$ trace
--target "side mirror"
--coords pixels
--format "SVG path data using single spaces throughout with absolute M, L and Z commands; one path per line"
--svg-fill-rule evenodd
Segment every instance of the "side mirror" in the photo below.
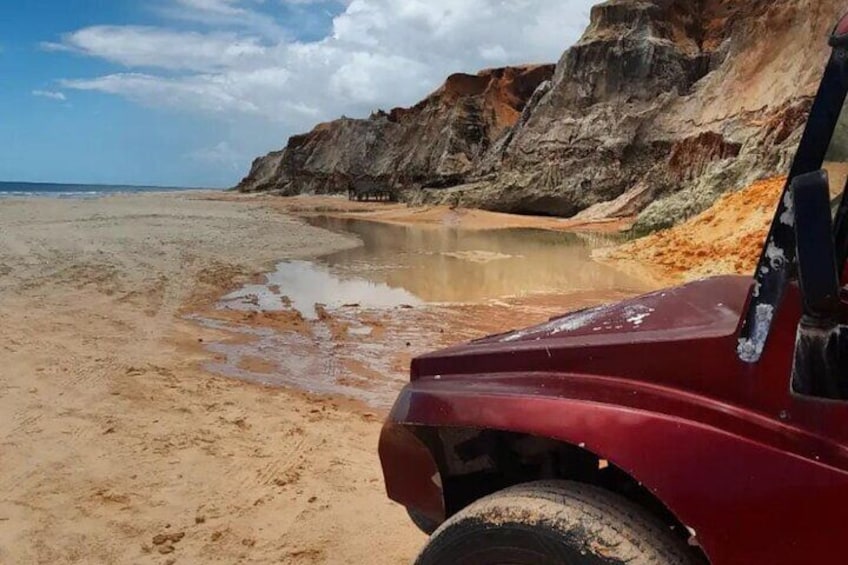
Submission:
M 840 20 L 835 27 L 831 35 L 829 42 L 832 47 L 836 48 L 848 46 L 848 14 L 845 14 Z
M 823 399 L 848 400 L 848 374 L 845 369 L 848 365 L 848 328 L 839 325 L 839 277 L 836 264 L 836 253 L 832 224 L 828 177 L 825 171 L 821 170 L 795 177 L 790 186 L 794 217 L 780 218 L 785 222 L 794 221 L 795 226 L 798 276 L 803 303 L 803 315 L 798 326 L 792 375 L 792 390 L 798 394 Z M 783 256 L 781 249 L 766 250 L 766 255 Z
M 833 234 L 828 177 L 826 171 L 820 170 L 795 177 L 791 184 L 791 195 L 793 203 L 796 239 L 799 282 L 803 299 L 805 316 L 822 321 L 834 319 L 839 306 L 839 275 L 836 263 L 836 253 Z M 776 255 L 780 255 L 782 250 L 771 250 Z

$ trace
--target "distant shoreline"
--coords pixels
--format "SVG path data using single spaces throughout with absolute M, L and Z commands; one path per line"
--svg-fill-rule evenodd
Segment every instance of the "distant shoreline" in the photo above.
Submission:
M 67 183 L 49 182 L 27 181 L 0 181 L 0 187 L 7 185 L 49 186 L 95 187 L 100 188 L 120 187 L 138 189 L 167 189 L 172 190 L 176 189 L 185 190 L 201 189 L 216 190 L 225 190 L 223 189 L 195 186 L 149 185 L 125 184 L 95 183 Z
M 89 198 L 117 194 L 160 193 L 167 193 L 189 191 L 222 191 L 223 189 L 196 187 L 145 186 L 141 185 L 122 185 L 63 183 L 48 183 L 5 181 L 0 181 L 0 198 L 24 198 L 33 197 L 74 198 Z

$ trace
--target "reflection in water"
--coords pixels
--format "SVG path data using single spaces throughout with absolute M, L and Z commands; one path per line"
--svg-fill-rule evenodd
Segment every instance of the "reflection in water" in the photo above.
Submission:
M 842 193 L 848 179 L 848 102 L 846 102 L 842 109 L 827 151 L 823 168 L 827 170 L 830 182 L 831 196 L 834 197 Z
M 317 393 L 340 394 L 379 407 L 388 407 L 405 381 L 409 359 L 434 348 L 549 317 L 571 307 L 594 305 L 598 300 L 619 298 L 646 288 L 640 282 L 591 260 L 591 249 L 614 242 L 609 236 L 580 235 L 532 230 L 467 231 L 448 228 L 408 227 L 348 219 L 316 218 L 314 225 L 356 235 L 363 241 L 363 246 L 310 261 L 281 262 L 264 284 L 248 285 L 222 298 L 216 310 L 189 317 L 199 324 L 232 335 L 232 339 L 204 344 L 215 357 L 206 369 L 218 374 L 274 386 L 290 386 Z M 542 295 L 558 297 L 546 307 Z
M 267 283 L 262 285 L 247 285 L 223 298 L 222 302 L 231 309 L 269 311 L 278 311 L 292 307 L 297 310 L 307 319 L 315 320 L 319 317 L 314 305 L 318 304 L 332 308 L 337 308 L 349 303 L 354 303 L 364 308 L 388 308 L 406 305 L 416 305 L 421 303 L 416 297 L 405 290 L 359 278 L 341 278 L 331 273 L 328 268 L 305 261 L 291 261 L 278 264 L 276 271 L 267 275 Z
M 293 332 L 279 332 L 273 328 L 259 327 L 225 321 L 199 315 L 191 315 L 186 318 L 208 328 L 223 331 L 238 337 L 234 340 L 208 343 L 205 348 L 215 355 L 215 359 L 205 364 L 206 370 L 219 375 L 270 386 L 287 386 L 318 394 L 335 394 L 359 400 L 377 408 L 388 408 L 405 380 L 405 372 L 398 372 L 393 364 L 399 348 L 398 344 L 415 340 L 419 353 L 427 349 L 428 343 L 422 343 L 415 324 L 401 325 L 393 332 L 393 340 L 370 340 L 368 336 L 372 328 L 359 324 L 354 313 L 340 313 L 340 322 L 351 324 L 349 337 L 334 336 L 329 323 L 319 320 L 309 323 L 310 335 Z M 266 367 L 255 368 L 243 363 L 249 359 L 260 359 Z
M 478 302 L 483 300 L 545 293 L 556 294 L 587 290 L 616 290 L 639 291 L 646 288 L 642 283 L 611 268 L 592 261 L 590 255 L 592 249 L 614 243 L 616 239 L 607 235 L 566 233 L 524 229 L 473 231 L 443 227 L 438 229 L 384 224 L 360 220 L 320 217 L 310 220 L 313 225 L 358 236 L 363 241 L 363 246 L 330 255 L 317 260 L 341 277 L 364 277 L 374 283 L 408 291 L 426 302 Z
M 848 163 L 844 163 L 829 161 L 824 163 L 823 168 L 828 172 L 828 176 L 830 183 L 831 196 L 840 194 L 848 180 Z

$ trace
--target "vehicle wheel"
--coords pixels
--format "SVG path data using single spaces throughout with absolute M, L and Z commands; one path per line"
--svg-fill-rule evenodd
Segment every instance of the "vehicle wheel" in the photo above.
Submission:
M 407 507 L 406 510 L 411 520 L 418 529 L 429 536 L 433 534 L 439 526 L 439 523 L 427 517 L 423 514 L 411 508 Z
M 679 565 L 700 563 L 695 554 L 663 524 L 655 517 L 633 503 L 600 488 L 573 482 L 546 481 L 521 485 L 501 491 L 475 502 L 443 524 L 435 533 L 416 561 L 417 565 L 527 565 L 549 564 L 578 565 L 622 563 L 660 565 L 672 564 Z

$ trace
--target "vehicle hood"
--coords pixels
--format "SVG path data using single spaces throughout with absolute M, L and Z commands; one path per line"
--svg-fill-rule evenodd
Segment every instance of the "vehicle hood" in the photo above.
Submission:
M 667 331 L 692 333 L 733 332 L 740 320 L 742 311 L 751 283 L 748 277 L 721 277 L 698 281 L 679 287 L 656 292 L 614 304 L 585 309 L 554 318 L 544 324 L 478 340 L 477 344 L 532 342 L 542 340 L 611 335 L 625 336 L 629 339 L 636 339 L 648 332 Z
M 749 277 L 716 277 L 641 296 L 618 303 L 577 311 L 540 325 L 489 337 L 413 359 L 412 379 L 452 375 L 554 372 L 584 373 L 654 379 L 664 371 L 669 374 L 680 373 L 681 365 L 693 365 L 694 359 L 709 355 L 720 355 L 728 362 L 735 356 L 734 339 L 751 286 Z

